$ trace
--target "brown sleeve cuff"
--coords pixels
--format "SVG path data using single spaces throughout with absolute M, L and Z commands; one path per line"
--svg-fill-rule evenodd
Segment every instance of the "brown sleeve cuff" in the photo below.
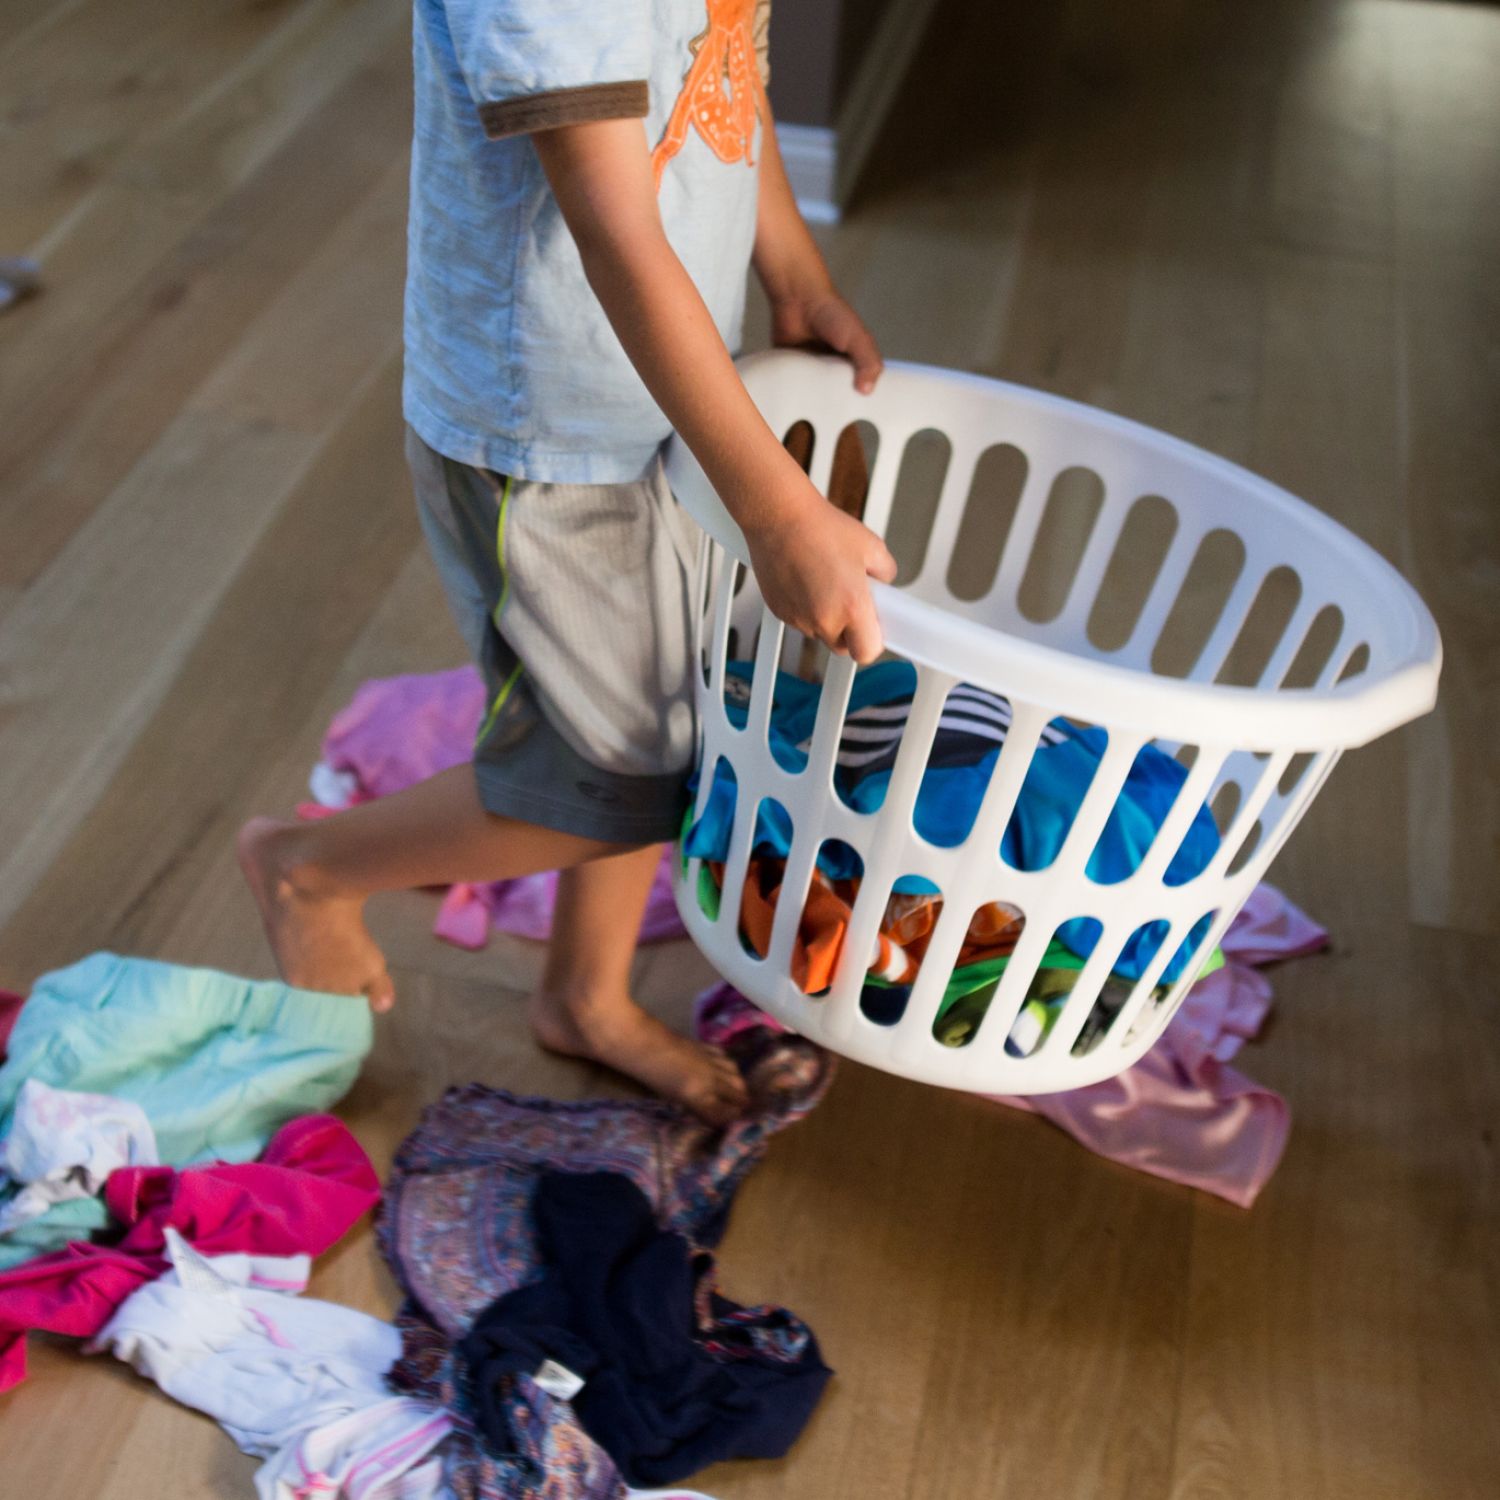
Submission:
M 493 140 L 570 125 L 616 118 L 644 117 L 649 111 L 649 88 L 645 80 L 604 83 L 557 89 L 504 101 L 482 103 L 478 107 L 479 116 L 488 138 Z

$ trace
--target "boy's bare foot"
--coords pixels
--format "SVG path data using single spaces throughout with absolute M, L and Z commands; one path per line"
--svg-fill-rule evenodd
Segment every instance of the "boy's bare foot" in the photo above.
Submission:
M 289 984 L 315 991 L 366 997 L 376 1012 L 388 1011 L 394 1002 L 394 988 L 383 957 L 365 926 L 360 899 L 319 893 L 313 873 L 296 856 L 300 825 L 268 818 L 255 818 L 243 826 L 236 841 L 240 865 L 256 901 L 281 977 Z
M 713 1125 L 726 1125 L 744 1113 L 749 1101 L 744 1079 L 725 1053 L 677 1034 L 625 996 L 598 999 L 562 997 L 538 991 L 528 1003 L 529 1020 L 540 1043 L 550 1051 L 601 1063 L 638 1081 L 668 1101 L 679 1104 Z

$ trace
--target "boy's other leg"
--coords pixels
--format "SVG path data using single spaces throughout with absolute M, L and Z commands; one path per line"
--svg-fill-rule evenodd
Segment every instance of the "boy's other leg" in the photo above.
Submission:
M 659 844 L 576 865 L 561 872 L 547 963 L 540 987 L 529 1003 L 530 1018 L 539 1042 L 551 1050 L 596 1061 L 630 1076 L 663 1097 L 682 1104 L 712 1123 L 726 1123 L 743 1112 L 748 1099 L 741 1074 L 722 1052 L 681 1036 L 641 1009 L 630 994 L 630 968 L 645 907 L 661 854 Z
M 389 1009 L 395 994 L 383 957 L 363 922 L 364 901 L 375 892 L 466 882 L 487 882 L 563 867 L 621 851 L 621 845 L 552 830 L 488 812 L 480 803 L 472 766 L 462 764 L 399 793 L 317 821 L 293 822 L 258 817 L 245 825 L 238 839 L 239 860 L 258 905 L 282 979 L 303 988 L 368 997 L 376 1011 Z

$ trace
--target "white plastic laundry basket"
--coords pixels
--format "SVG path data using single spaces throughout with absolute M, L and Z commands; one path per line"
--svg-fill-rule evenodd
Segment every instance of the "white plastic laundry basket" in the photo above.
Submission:
M 699 569 L 697 706 L 702 736 L 697 812 L 722 761 L 732 768 L 736 803 L 717 914 L 703 897 L 697 858 L 678 870 L 677 902 L 688 931 L 724 978 L 792 1028 L 858 1061 L 921 1081 L 980 1092 L 1037 1093 L 1077 1087 L 1123 1071 L 1151 1046 L 1343 750 L 1361 745 L 1432 708 L 1442 655 L 1434 622 L 1413 589 L 1369 547 L 1309 506 L 1240 468 L 1135 423 L 1036 391 L 932 367 L 889 365 L 873 396 L 858 396 L 843 361 L 781 350 L 742 361 L 744 381 L 775 433 L 811 424 L 810 480 L 827 494 L 836 451 L 857 440 L 870 468 L 864 522 L 888 539 L 904 568 L 895 586 L 873 586 L 888 651 L 915 664 L 918 683 L 883 805 L 858 813 L 835 792 L 834 771 L 854 667 L 812 649 L 763 608 L 742 539 L 686 445 L 674 442 L 667 460 L 672 489 L 707 532 Z M 970 833 L 957 847 L 936 847 L 915 831 L 913 806 L 949 690 L 963 682 L 1008 699 L 1012 722 Z M 1047 724 L 1057 716 L 1104 729 L 1108 743 L 1055 860 L 1043 869 L 1014 869 L 1001 854 L 1002 837 Z M 1134 874 L 1098 884 L 1085 868 L 1140 749 L 1149 744 L 1191 767 L 1170 811 Z M 941 917 L 899 1019 L 872 1019 L 860 999 L 893 882 L 923 876 L 942 891 Z M 856 850 L 864 869 L 831 988 L 805 995 L 789 973 L 800 914 L 819 850 L 834 839 Z M 1026 923 L 1002 979 L 967 1046 L 944 1045 L 933 1027 L 973 912 L 993 900 L 1021 909 Z M 758 812 L 766 798 L 781 804 L 794 829 L 766 957 L 758 957 L 739 936 L 740 904 Z M 1100 937 L 1040 1044 L 1018 1049 L 1013 1029 L 1044 954 L 1060 925 L 1092 918 Z M 804 770 L 786 770 L 771 753 L 766 734 L 777 667 L 806 674 L 811 658 L 823 683 Z M 1148 962 L 1101 1034 L 1094 1005 L 1132 933 L 1158 922 L 1168 930 Z M 1194 879 L 1167 884 L 1169 862 L 1206 804 L 1223 834 L 1217 853 Z M 726 711 L 726 662 L 754 657 L 746 727 L 736 728 Z M 1157 982 L 1195 929 L 1200 939 L 1170 986 Z

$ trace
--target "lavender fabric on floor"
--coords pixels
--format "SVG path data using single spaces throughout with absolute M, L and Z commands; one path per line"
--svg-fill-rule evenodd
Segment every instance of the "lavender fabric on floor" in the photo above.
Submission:
M 1271 984 L 1257 968 L 1270 962 L 1314 952 L 1326 945 L 1328 934 L 1272 886 L 1257 887 L 1221 942 L 1226 965 L 1194 986 L 1154 1047 L 1137 1064 L 1114 1078 L 1084 1088 L 1057 1094 L 998 1098 L 999 1102 L 1040 1114 L 1099 1155 L 1145 1172 L 1209 1192 L 1248 1208 L 1274 1172 L 1287 1140 L 1291 1114 L 1283 1097 L 1227 1065 L 1244 1041 L 1256 1036 L 1272 1004 Z
M 314 788 L 319 804 L 303 804 L 306 815 L 398 792 L 441 771 L 469 762 L 475 733 L 485 710 L 483 686 L 476 668 L 466 666 L 443 672 L 367 680 L 331 722 L 322 745 L 323 765 L 336 775 L 315 774 Z M 483 949 L 491 929 L 536 940 L 549 937 L 558 879 L 553 871 L 514 880 L 450 886 L 435 923 L 435 934 L 459 947 Z M 640 934 L 641 942 L 653 942 L 685 935 L 671 894 L 670 861 L 665 854 L 651 891 Z
M 1272 1003 L 1271 985 L 1259 966 L 1315 952 L 1326 945 L 1328 934 L 1275 888 L 1264 883 L 1255 890 L 1223 939 L 1224 967 L 1196 984 L 1156 1045 L 1140 1062 L 1116 1077 L 1082 1089 L 1035 1096 L 991 1096 L 996 1102 L 1042 1115 L 1093 1152 L 1123 1165 L 1214 1194 L 1248 1208 L 1276 1169 L 1286 1142 L 1290 1115 L 1283 1097 L 1227 1065 L 1246 1039 L 1256 1036 Z M 696 1029 L 701 1039 L 722 1045 L 742 1027 L 774 1023 L 725 983 L 700 995 L 695 1007 Z

